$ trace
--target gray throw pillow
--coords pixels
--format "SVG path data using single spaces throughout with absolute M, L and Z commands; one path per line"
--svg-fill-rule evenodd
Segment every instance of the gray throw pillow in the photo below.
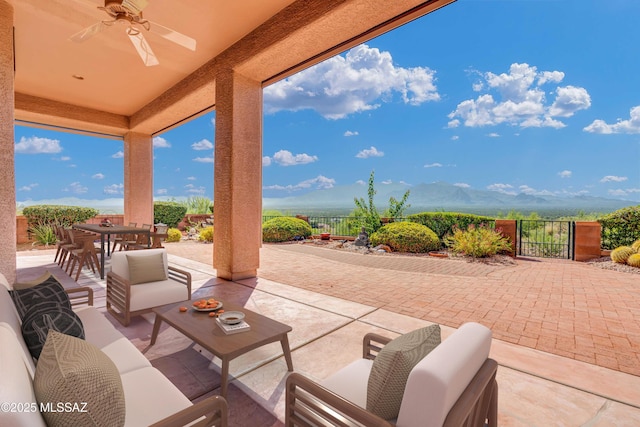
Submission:
M 53 331 L 50 331 L 37 365 L 33 383 L 36 398 L 39 404 L 63 403 L 70 406 L 72 410 L 44 411 L 43 415 L 48 426 L 79 426 L 88 427 L 92 426 L 119 427 L 125 424 L 125 400 L 121 377 L 113 361 L 95 346 L 83 340 Z
M 412 369 L 441 342 L 441 335 L 440 326 L 436 324 L 407 333 L 396 338 L 383 347 L 374 360 L 368 382 L 366 409 L 386 420 L 394 419 L 398 416 L 407 380 Z
M 76 313 L 55 301 L 47 301 L 34 304 L 25 314 L 21 327 L 22 335 L 33 358 L 38 359 L 45 343 L 50 330 L 54 330 L 64 334 L 74 336 L 78 338 L 85 339 L 85 335 L 83 325 L 81 320 Z
M 46 301 L 55 301 L 71 310 L 71 304 L 67 293 L 62 285 L 58 282 L 54 276 L 50 275 L 46 280 L 39 284 L 28 288 L 10 291 L 11 296 L 21 319 L 24 319 L 25 314 L 33 304 Z
M 155 253 L 157 254 L 145 255 L 140 255 L 136 256 L 132 255 L 126 255 L 129 268 L 129 280 L 132 285 L 157 281 L 162 281 L 167 279 L 164 263 L 164 258 L 162 253 Z

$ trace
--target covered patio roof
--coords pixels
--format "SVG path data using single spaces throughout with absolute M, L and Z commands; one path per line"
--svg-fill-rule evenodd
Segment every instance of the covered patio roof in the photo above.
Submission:
M 110 17 L 98 6 L 104 6 L 104 0 L 8 0 L 14 8 L 15 90 L 15 119 L 18 124 L 62 128 L 120 138 L 129 131 L 153 135 L 216 108 L 215 77 L 219 67 L 231 68 L 250 79 L 267 85 L 450 3 L 456 0 L 400 0 L 391 2 L 380 0 L 245 0 L 241 2 L 186 0 L 176 2 L 153 0 L 143 10 L 143 18 L 189 36 L 197 42 L 193 52 L 152 32 L 142 31 L 160 64 L 147 67 L 137 54 L 122 25 L 112 25 L 79 44 L 69 39 L 81 30 Z M 124 0 L 143 5 L 146 0 Z

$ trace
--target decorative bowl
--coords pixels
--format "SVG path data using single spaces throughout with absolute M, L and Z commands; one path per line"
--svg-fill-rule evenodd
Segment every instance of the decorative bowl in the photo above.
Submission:
M 245 316 L 243 312 L 237 311 L 230 311 L 220 314 L 219 317 L 220 321 L 226 324 L 230 325 L 239 323 L 243 320 Z

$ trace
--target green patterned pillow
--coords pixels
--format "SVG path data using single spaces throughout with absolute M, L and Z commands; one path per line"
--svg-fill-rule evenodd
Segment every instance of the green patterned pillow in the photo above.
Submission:
M 116 427 L 123 426 L 125 421 L 125 403 L 123 387 L 118 369 L 108 356 L 91 344 L 81 339 L 50 330 L 38 361 L 33 383 L 35 395 L 39 404 L 51 404 L 56 405 L 61 402 L 73 410 L 44 411 L 43 415 L 48 426 L 79 426 L 88 427 L 93 426 Z
M 384 419 L 388 420 L 397 418 L 401 404 L 407 380 L 412 369 L 441 342 L 441 335 L 440 326 L 436 324 L 407 333 L 396 338 L 383 347 L 374 360 L 368 382 L 366 409 Z

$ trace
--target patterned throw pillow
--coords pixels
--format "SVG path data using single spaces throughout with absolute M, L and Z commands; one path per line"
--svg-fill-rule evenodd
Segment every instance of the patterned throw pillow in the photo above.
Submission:
M 164 258 L 162 253 L 155 253 L 157 254 L 145 255 L 142 256 L 126 255 L 129 268 L 129 275 L 131 285 L 158 281 L 162 281 L 167 279 L 167 277 L 164 265 Z
M 124 393 L 120 375 L 113 361 L 95 346 L 83 340 L 53 331 L 48 336 L 37 365 L 33 386 L 36 398 L 39 404 L 55 403 L 60 402 L 66 405 L 73 405 L 74 410 L 62 411 L 45 411 L 43 415 L 48 426 L 79 426 L 88 427 L 93 426 L 116 427 L 123 426 L 125 421 L 125 404 Z
M 412 369 L 441 342 L 440 326 L 436 324 L 407 333 L 396 338 L 384 346 L 374 360 L 368 382 L 366 410 L 388 420 L 397 418 L 400 408 L 407 380 Z
M 85 335 L 83 325 L 81 320 L 76 313 L 55 301 L 44 301 L 32 305 L 25 315 L 21 327 L 23 337 L 31 354 L 34 358 L 38 359 L 40 355 L 47 338 L 49 331 L 52 330 L 79 338 L 85 339 Z
M 11 296 L 21 319 L 23 319 L 30 306 L 38 302 L 49 301 L 55 301 L 71 310 L 71 304 L 67 293 L 62 285 L 58 282 L 54 276 L 49 276 L 45 281 L 35 286 L 19 290 L 10 291 Z

